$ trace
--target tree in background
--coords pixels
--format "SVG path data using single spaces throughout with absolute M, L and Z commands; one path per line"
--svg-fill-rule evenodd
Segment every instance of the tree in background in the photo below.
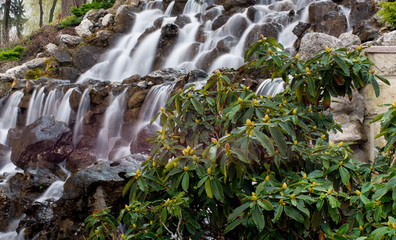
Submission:
M 11 0 L 7 0 L 2 4 L 3 16 L 2 42 L 4 43 L 7 43 L 9 39 L 9 32 L 10 14 Z
M 53 0 L 50 11 L 49 16 L 49 22 L 50 24 L 53 20 L 54 12 L 56 7 L 57 1 L 58 0 Z
M 1 29 L 1 43 L 6 45 L 9 41 L 11 28 L 12 30 L 15 26 L 16 32 L 16 36 L 21 38 L 23 29 L 23 25 L 26 21 L 24 5 L 23 2 L 25 0 L 6 0 L 2 1 L 0 9 L 2 16 L 0 27 Z
M 62 15 L 63 17 L 67 16 L 71 16 L 73 14 L 70 11 L 72 8 L 74 6 L 78 8 L 82 6 L 82 5 L 86 3 L 86 0 L 62 0 Z
M 13 25 L 16 27 L 17 35 L 18 38 L 22 37 L 23 25 L 27 20 L 25 15 L 25 11 L 23 1 L 25 0 L 15 0 L 11 2 L 11 12 L 14 17 Z

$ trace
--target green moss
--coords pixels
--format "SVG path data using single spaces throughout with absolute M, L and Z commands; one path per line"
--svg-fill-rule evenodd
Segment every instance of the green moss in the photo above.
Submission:
M 64 28 L 76 26 L 80 24 L 82 20 L 82 17 L 70 16 L 71 17 L 67 17 L 63 20 L 58 23 L 56 27 L 58 31 L 59 30 L 64 29 Z
M 0 51 L 0 61 L 9 60 L 19 60 L 26 49 L 25 47 L 17 46 L 12 49 L 6 50 L 4 50 Z
M 396 27 L 396 2 L 380 2 L 381 10 L 376 14 L 380 16 L 382 22 L 386 24 L 385 25 L 389 26 L 390 25 L 394 27 Z
M 115 0 L 95 0 L 91 3 L 87 4 L 83 4 L 81 8 L 72 7 L 71 11 L 76 17 L 80 17 L 86 14 L 89 10 L 94 9 L 106 9 L 112 7 L 114 4 Z
M 36 69 L 31 69 L 27 72 L 26 77 L 28 79 L 37 80 L 42 74 L 41 70 L 38 68 L 34 68 Z

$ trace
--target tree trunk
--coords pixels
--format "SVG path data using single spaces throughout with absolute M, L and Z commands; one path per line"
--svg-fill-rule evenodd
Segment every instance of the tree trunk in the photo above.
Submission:
M 43 10 L 42 0 L 39 0 L 40 13 L 40 17 L 39 15 L 40 19 L 39 26 L 42 27 L 43 25 L 43 13 L 44 15 Z
M 62 15 L 63 17 L 67 16 L 71 16 L 73 14 L 70 11 L 72 7 L 73 6 L 78 7 L 78 8 L 82 6 L 83 3 L 84 5 L 84 0 L 62 0 Z
M 58 0 L 53 0 L 53 1 L 49 14 L 49 22 L 50 24 L 53 20 L 54 12 L 56 7 L 57 1 Z
M 17 0 L 17 4 L 16 19 L 16 24 L 17 34 L 18 38 L 21 38 L 22 36 L 23 22 L 25 22 L 23 18 L 24 18 L 23 9 L 23 0 Z
M 6 0 L 5 3 L 4 7 L 3 24 L 3 37 L 2 35 L 3 43 L 6 44 L 7 44 L 9 40 L 9 32 L 10 18 L 10 14 L 11 0 Z

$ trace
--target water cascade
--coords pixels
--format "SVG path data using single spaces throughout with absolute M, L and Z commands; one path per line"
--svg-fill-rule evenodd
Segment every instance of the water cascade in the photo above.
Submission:
M 267 79 L 263 80 L 259 86 L 256 91 L 256 95 L 258 96 L 263 95 L 267 95 L 274 96 L 284 90 L 284 81 L 281 79 L 283 78 L 276 78 L 272 80 L 271 79 Z
M 62 171 L 65 175 L 67 175 L 66 179 L 64 181 L 60 180 L 58 180 L 52 183 L 42 195 L 37 199 L 36 198 L 36 202 L 40 202 L 42 203 L 46 201 L 51 200 L 54 202 L 61 198 L 61 197 L 63 193 L 63 187 L 66 180 L 70 177 L 71 173 L 65 168 L 64 163 L 63 164 L 59 164 L 59 166 Z
M 117 142 L 117 141 L 121 139 L 121 132 L 123 121 L 123 115 L 125 107 L 125 97 L 126 89 L 122 93 L 115 97 L 111 96 L 110 103 L 105 113 L 102 127 L 99 132 L 97 137 L 96 144 L 96 155 L 98 159 L 108 159 L 110 153 L 113 149 Z
M 85 115 L 87 112 L 89 108 L 89 88 L 86 88 L 83 93 L 80 101 L 79 106 L 76 117 L 76 121 L 74 126 L 73 135 L 73 141 L 75 147 L 78 143 L 81 138 L 82 138 L 84 121 Z

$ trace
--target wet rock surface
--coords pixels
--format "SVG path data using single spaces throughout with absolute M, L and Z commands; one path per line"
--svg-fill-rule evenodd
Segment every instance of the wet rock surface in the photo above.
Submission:
M 14 129 L 9 133 L 10 147 L 12 148 L 11 161 L 17 166 L 23 169 L 27 169 L 28 167 L 37 168 L 54 168 L 55 165 L 63 161 L 70 155 L 73 150 L 72 133 L 68 126 L 64 123 L 55 121 L 53 118 L 47 117 L 42 117 L 32 124 L 20 129 Z

